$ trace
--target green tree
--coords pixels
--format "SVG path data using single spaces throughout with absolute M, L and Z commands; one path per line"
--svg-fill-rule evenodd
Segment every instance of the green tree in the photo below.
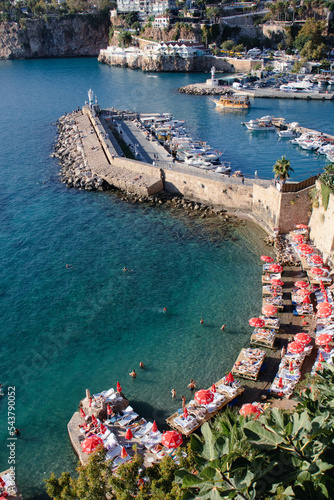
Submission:
M 118 42 L 120 47 L 124 46 L 125 47 L 131 46 L 132 38 L 131 34 L 125 31 L 121 31 L 118 36 Z
M 286 178 L 290 177 L 290 174 L 294 172 L 294 171 L 290 165 L 290 161 L 284 156 L 282 156 L 282 158 L 276 161 L 276 162 L 273 168 L 273 171 L 275 175 L 275 178 L 279 178 L 281 180 L 285 180 Z
M 324 25 L 322 21 L 317 21 L 314 19 L 308 19 L 303 26 L 299 32 L 293 44 L 294 48 L 298 50 L 302 56 L 308 59 L 313 59 L 317 60 L 324 57 L 325 47 L 324 42 L 325 40 L 323 34 L 324 29 Z
M 324 173 L 322 173 L 319 177 L 321 184 L 328 187 L 333 194 L 334 192 L 334 163 L 329 163 L 331 164 L 327 164 L 324 168 Z

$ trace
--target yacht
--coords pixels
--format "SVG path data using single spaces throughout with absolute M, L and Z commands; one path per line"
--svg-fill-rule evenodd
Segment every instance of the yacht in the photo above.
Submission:
M 295 137 L 297 134 L 297 132 L 292 129 L 285 129 L 287 130 L 282 130 L 278 132 L 278 136 L 282 138 L 288 138 Z
M 242 109 L 248 109 L 250 106 L 250 101 L 248 95 L 243 95 L 239 94 L 241 95 L 223 96 L 218 100 L 220 101 L 214 100 L 216 106 L 223 108 Z
M 272 117 L 270 116 L 264 116 L 264 117 L 246 122 L 244 124 L 247 128 L 248 130 L 253 131 L 263 131 L 276 130 L 275 126 L 272 122 Z
M 229 174 L 231 171 L 231 163 L 229 162 L 224 162 L 214 170 L 216 171 L 214 172 L 221 174 Z

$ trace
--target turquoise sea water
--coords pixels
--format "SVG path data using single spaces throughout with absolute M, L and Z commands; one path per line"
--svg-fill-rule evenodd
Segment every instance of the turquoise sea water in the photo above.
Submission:
M 272 113 L 333 134 L 332 103 L 257 101 L 247 115 L 224 114 L 217 112 L 211 98 L 199 98 L 178 94 L 177 87 L 205 79 L 206 75 L 165 74 L 153 79 L 143 73 L 100 65 L 93 59 L 69 60 L 17 61 L 0 62 L 1 91 L 0 110 L 1 221 L 0 230 L 0 306 L 1 322 L 0 381 L 16 387 L 16 425 L 23 430 L 16 448 L 17 479 L 26 499 L 44 499 L 43 479 L 53 471 L 73 470 L 77 462 L 67 436 L 66 425 L 88 387 L 93 393 L 120 383 L 124 392 L 139 413 L 160 423 L 178 407 L 190 378 L 194 378 L 200 387 L 206 387 L 219 378 L 229 369 L 239 350 L 249 339 L 248 317 L 260 311 L 259 255 L 267 250 L 262 242 L 264 234 L 254 223 L 244 222 L 230 226 L 214 221 L 187 218 L 181 211 L 127 204 L 111 193 L 94 193 L 67 189 L 59 182 L 57 162 L 49 156 L 56 134 L 54 123 L 61 114 L 82 105 L 90 87 L 96 91 L 101 106 L 134 109 L 145 112 L 170 111 L 178 118 L 185 118 L 193 136 L 208 140 L 213 147 L 223 149 L 234 168 L 270 176 L 272 165 L 280 155 L 287 153 L 298 175 L 306 175 L 325 164 L 312 155 L 302 155 L 286 143 L 280 143 L 272 136 L 249 136 L 240 124 L 244 119 Z M 0 469 L 7 468 L 6 430 L 7 398 L 1 398 Z M 128 374 L 133 368 L 138 369 L 138 379 L 132 380 Z M 138 365 L 142 359 L 148 368 L 140 372 Z M 178 392 L 174 402 L 170 394 L 172 386 Z M 123 273 L 122 267 L 133 269 L 132 273 Z M 227 326 L 223 334 L 219 329 L 224 322 Z M 204 326 L 198 323 L 203 316 Z

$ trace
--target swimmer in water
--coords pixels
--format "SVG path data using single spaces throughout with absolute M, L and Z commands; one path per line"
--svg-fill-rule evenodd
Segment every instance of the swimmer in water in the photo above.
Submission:
M 144 363 L 141 361 L 139 364 L 140 368 L 144 369 L 145 367 Z
M 133 369 L 131 373 L 128 374 L 133 378 L 136 378 L 137 375 L 134 369 Z
M 167 311 L 167 307 L 164 307 L 163 310 L 164 313 L 168 312 Z
M 201 318 L 200 323 L 201 324 L 205 323 L 204 322 L 203 318 Z
M 224 325 L 226 324 L 222 325 L 221 330 L 223 331 L 225 329 L 226 325 Z
M 176 396 L 176 390 L 174 389 L 171 390 L 172 398 L 175 398 Z
M 69 269 L 73 268 L 72 267 L 72 265 L 68 264 L 66 264 L 66 268 Z

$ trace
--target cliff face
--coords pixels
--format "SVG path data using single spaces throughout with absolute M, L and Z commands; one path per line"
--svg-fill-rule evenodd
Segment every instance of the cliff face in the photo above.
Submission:
M 144 71 L 155 72 L 188 72 L 193 71 L 204 72 L 209 71 L 214 64 L 218 71 L 232 71 L 233 69 L 229 63 L 225 59 L 206 56 L 199 56 L 187 58 L 163 55 L 155 57 L 151 57 L 142 55 L 135 55 L 129 54 L 125 55 L 121 54 L 111 54 L 106 51 L 101 51 L 98 58 L 99 62 L 115 66 L 127 67 L 133 69 L 140 69 Z
M 24 20 L 22 24 L 10 22 L 0 24 L 0 59 L 23 59 L 36 58 L 61 57 L 97 56 L 101 48 L 105 47 L 108 42 L 108 21 L 102 21 L 97 18 L 90 15 L 77 15 L 59 18 L 56 16 L 48 16 L 47 20 L 43 19 L 34 20 L 28 19 Z

